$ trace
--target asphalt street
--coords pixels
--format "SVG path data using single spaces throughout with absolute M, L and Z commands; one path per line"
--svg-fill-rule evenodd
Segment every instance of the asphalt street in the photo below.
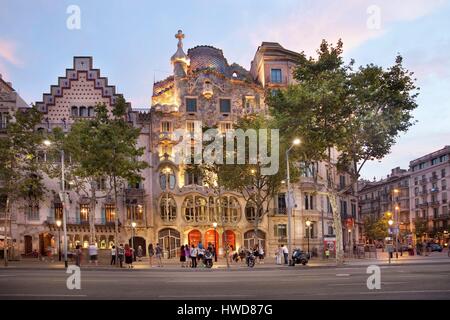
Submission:
M 205 269 L 166 270 L 162 269 L 146 270 L 81 270 L 81 289 L 68 290 L 66 283 L 69 276 L 64 270 L 0 269 L 0 299 L 165 299 L 169 300 L 196 299 L 202 300 L 215 299 L 239 300 L 320 299 L 450 299 L 450 264 L 438 264 L 381 266 L 381 289 L 368 290 L 366 283 L 369 275 L 365 266 L 316 268 L 299 266 L 293 267 L 266 269 L 248 269 L 244 268 L 235 270 Z

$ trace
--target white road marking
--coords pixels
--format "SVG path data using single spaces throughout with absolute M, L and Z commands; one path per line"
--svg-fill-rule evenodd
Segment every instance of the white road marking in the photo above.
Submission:
M 87 295 L 77 295 L 59 294 L 20 294 L 12 293 L 10 294 L 0 294 L 0 296 L 7 297 L 87 297 Z
M 350 276 L 350 274 L 336 274 L 337 277 L 345 277 Z

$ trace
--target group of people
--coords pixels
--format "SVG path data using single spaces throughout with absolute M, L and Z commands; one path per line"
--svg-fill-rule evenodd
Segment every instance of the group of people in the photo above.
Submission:
M 250 249 L 248 249 L 244 247 L 240 248 L 239 250 L 233 251 L 233 247 L 231 245 L 231 251 L 230 256 L 231 254 L 231 260 L 235 262 L 241 262 L 246 261 L 246 258 L 250 255 L 248 254 L 252 253 L 256 259 L 257 257 L 259 263 L 264 263 L 264 259 L 265 255 L 264 249 L 260 246 L 259 245 L 255 245 Z
M 216 248 L 212 243 L 208 243 L 208 247 L 207 245 L 206 249 L 200 241 L 196 247 L 194 243 L 190 246 L 187 244 L 180 247 L 179 255 L 180 257 L 181 267 L 192 268 L 196 268 L 199 266 L 204 268 L 206 264 L 204 259 L 207 252 L 214 258 L 216 254 Z

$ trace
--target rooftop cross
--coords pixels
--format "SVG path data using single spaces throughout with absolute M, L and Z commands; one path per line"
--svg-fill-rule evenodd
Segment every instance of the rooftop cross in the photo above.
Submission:
M 176 33 L 175 38 L 179 39 L 178 40 L 178 45 L 176 45 L 180 48 L 182 48 L 182 40 L 185 36 L 182 32 L 182 30 L 178 30 L 177 35 Z

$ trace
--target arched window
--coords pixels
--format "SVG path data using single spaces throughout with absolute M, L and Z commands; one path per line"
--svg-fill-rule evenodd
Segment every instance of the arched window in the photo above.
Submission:
M 238 201 L 235 197 L 231 196 L 225 196 L 217 201 L 217 218 L 218 222 L 225 223 L 237 223 L 240 219 L 240 206 Z
M 196 196 L 187 196 L 184 201 L 183 206 L 183 210 L 185 218 L 187 222 L 207 222 L 207 202 L 204 197 Z
M 257 214 L 256 211 L 257 213 L 256 205 L 254 201 L 250 199 L 247 203 L 245 209 L 245 213 L 246 217 L 249 222 L 254 222 L 256 218 Z M 260 219 L 262 216 L 262 209 L 259 210 L 258 218 Z
M 265 242 L 266 236 L 264 232 L 260 230 L 257 230 L 256 235 L 254 231 L 255 230 L 250 230 L 244 233 L 244 247 L 249 248 L 254 248 L 256 244 L 257 245 L 263 248 L 265 252 L 266 251 L 265 246 Z
M 220 222 L 217 215 L 217 211 L 214 198 L 213 197 L 209 197 L 208 202 L 208 207 L 209 221 L 212 222 Z
M 87 108 L 85 106 L 81 106 L 79 109 L 79 116 L 82 117 L 86 117 L 87 115 Z
M 160 216 L 163 221 L 168 222 L 174 221 L 176 218 L 176 203 L 174 199 L 169 193 L 164 193 L 160 200 Z
M 78 111 L 78 107 L 74 106 L 72 106 L 71 109 L 71 115 L 74 117 L 78 117 L 79 115 Z
M 172 190 L 175 188 L 176 181 L 175 176 L 173 171 L 170 167 L 166 167 L 160 171 L 160 186 L 162 190 L 166 190 L 168 187 L 171 191 Z

